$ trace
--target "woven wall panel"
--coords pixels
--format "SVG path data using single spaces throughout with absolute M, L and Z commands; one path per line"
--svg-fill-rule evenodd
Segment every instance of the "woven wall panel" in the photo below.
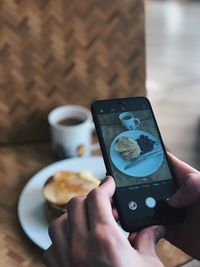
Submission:
M 144 95 L 145 68 L 144 55 L 144 18 L 143 1 L 139 0 L 54 0 L 0 0 L 0 143 L 17 143 L 38 140 L 42 141 L 47 139 L 48 130 L 46 116 L 53 107 L 63 104 L 79 104 L 89 107 L 91 101 L 95 99 L 139 95 Z

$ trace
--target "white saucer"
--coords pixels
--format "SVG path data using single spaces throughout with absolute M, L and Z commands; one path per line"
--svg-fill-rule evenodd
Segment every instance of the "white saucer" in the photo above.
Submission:
M 29 238 L 37 245 L 44 250 L 48 248 L 52 244 L 48 235 L 48 222 L 45 215 L 44 210 L 44 198 L 42 194 L 42 189 L 44 184 L 49 177 L 53 175 L 58 171 L 66 170 L 73 171 L 90 170 L 98 179 L 103 179 L 106 172 L 104 164 L 102 157 L 94 156 L 95 157 L 81 158 L 76 158 L 65 160 L 60 161 L 52 164 L 46 167 L 34 175 L 28 182 L 23 189 L 19 198 L 18 207 L 18 215 L 20 223 L 24 231 Z

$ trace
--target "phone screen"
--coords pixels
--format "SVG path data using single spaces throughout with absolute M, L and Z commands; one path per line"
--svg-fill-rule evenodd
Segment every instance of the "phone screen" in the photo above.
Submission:
M 99 121 L 107 152 L 111 163 L 112 173 L 115 179 L 117 186 L 121 187 L 133 185 L 139 185 L 145 183 L 159 182 L 172 179 L 172 175 L 170 170 L 164 153 L 159 134 L 150 110 L 147 108 L 139 110 L 132 110 L 128 112 L 116 112 L 104 114 L 99 114 Z
M 176 190 L 177 186 L 170 167 L 162 140 L 149 101 L 145 98 L 132 98 L 121 102 L 111 101 L 98 105 L 96 117 L 98 128 L 101 133 L 101 145 L 108 172 L 114 177 L 117 188 L 116 193 L 118 200 L 118 205 L 121 213 L 122 219 L 135 225 L 148 225 L 160 223 L 167 219 L 162 216 L 156 216 L 156 206 L 159 201 L 169 198 Z M 169 215 L 167 220 L 170 220 Z

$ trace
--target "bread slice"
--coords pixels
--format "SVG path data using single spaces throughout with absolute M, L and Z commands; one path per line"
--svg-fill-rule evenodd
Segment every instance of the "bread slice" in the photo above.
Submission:
M 53 176 L 48 179 L 44 185 L 43 190 L 43 194 L 46 200 L 45 207 L 48 219 L 51 221 L 66 212 L 66 205 L 68 201 L 72 198 L 76 196 L 84 196 L 88 194 L 91 190 L 99 186 L 100 181 L 95 177 L 88 171 L 75 172 L 67 171 L 59 171 Z

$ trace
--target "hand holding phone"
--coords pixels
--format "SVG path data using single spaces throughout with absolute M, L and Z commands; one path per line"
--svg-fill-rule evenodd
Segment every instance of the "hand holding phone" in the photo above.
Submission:
M 177 190 L 177 186 L 172 167 L 168 159 L 164 146 L 150 103 L 147 98 L 143 97 L 130 98 L 105 100 L 96 101 L 92 105 L 92 113 L 104 160 L 108 174 L 114 177 L 116 184 L 115 203 L 118 210 L 120 221 L 123 228 L 128 231 L 136 231 L 148 226 L 158 224 L 170 224 L 182 220 L 185 212 L 181 209 L 174 209 L 168 205 L 167 200 Z

